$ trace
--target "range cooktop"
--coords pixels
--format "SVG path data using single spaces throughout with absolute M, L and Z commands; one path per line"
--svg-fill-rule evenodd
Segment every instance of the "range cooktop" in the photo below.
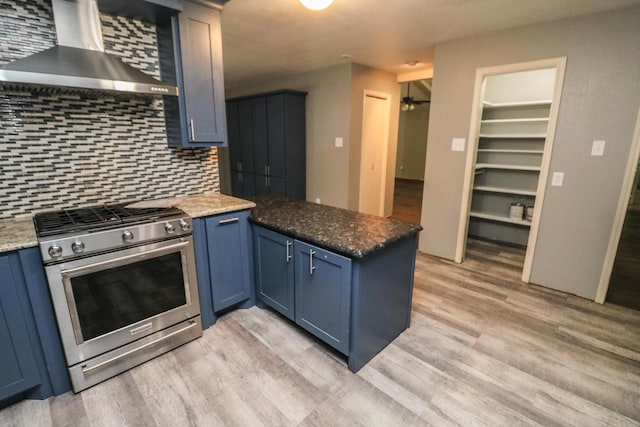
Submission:
M 34 216 L 34 222 L 37 234 L 40 237 L 53 235 L 106 229 L 130 224 L 143 223 L 177 215 L 185 215 L 179 208 L 171 207 L 133 208 L 127 207 L 130 203 L 125 204 L 100 205 L 81 208 L 66 209 L 39 213 Z

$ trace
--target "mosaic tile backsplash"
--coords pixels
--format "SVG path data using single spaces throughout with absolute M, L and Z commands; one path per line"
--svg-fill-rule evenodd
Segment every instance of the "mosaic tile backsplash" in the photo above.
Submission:
M 44 94 L 0 90 L 0 219 L 21 216 L 47 209 L 62 208 L 200 193 L 206 191 L 219 191 L 219 180 L 217 150 L 213 148 L 180 149 L 167 147 L 162 100 L 105 98 L 58 94 Z M 0 0 L 0 65 L 53 46 L 56 39 L 50 0 Z M 119 56 L 123 61 L 159 78 L 155 29 L 152 24 L 103 14 L 101 19 L 106 52 Z

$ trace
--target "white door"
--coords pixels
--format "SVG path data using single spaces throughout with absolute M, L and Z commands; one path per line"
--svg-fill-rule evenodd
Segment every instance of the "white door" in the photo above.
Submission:
M 384 215 L 384 208 L 386 180 L 386 170 L 390 113 L 390 95 L 365 91 L 363 111 L 363 122 L 361 148 L 359 205 L 359 212 L 382 216 Z

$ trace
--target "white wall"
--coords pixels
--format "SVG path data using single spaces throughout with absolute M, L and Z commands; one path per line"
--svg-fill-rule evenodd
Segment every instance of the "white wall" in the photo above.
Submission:
M 420 251 L 450 259 L 454 257 L 461 205 L 466 153 L 450 151 L 451 137 L 468 137 L 476 68 L 564 56 L 568 59 L 550 168 L 550 172 L 561 171 L 565 173 L 564 187 L 547 187 L 531 275 L 532 282 L 591 298 L 595 295 L 612 227 L 640 103 L 640 30 L 640 6 L 525 27 L 440 44 L 435 48 L 434 75 L 421 225 L 425 228 L 420 241 Z M 594 139 L 605 139 L 607 143 L 604 157 L 590 157 L 591 144 Z

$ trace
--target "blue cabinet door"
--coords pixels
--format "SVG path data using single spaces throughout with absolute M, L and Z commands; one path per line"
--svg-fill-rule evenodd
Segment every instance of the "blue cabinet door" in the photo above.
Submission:
M 295 320 L 294 311 L 294 257 L 293 238 L 275 232 L 255 225 L 253 229 L 254 253 L 254 267 L 256 275 L 256 287 L 257 297 L 263 302 L 291 320 Z
M 25 316 L 18 297 L 17 286 L 25 287 L 18 259 L 7 255 L 0 255 L 0 275 L 3 279 L 0 286 L 0 401 L 29 389 L 39 384 L 40 380 L 32 346 L 30 342 L 25 320 Z
M 295 322 L 314 335 L 344 354 L 349 353 L 351 286 L 351 260 L 347 258 L 306 243 L 296 240 L 294 245 L 295 253 Z
M 207 245 L 209 260 L 212 297 L 214 311 L 219 311 L 251 297 L 251 259 L 248 218 L 249 212 L 245 210 L 206 218 L 205 222 L 207 238 Z
M 180 95 L 180 106 L 182 121 L 182 144 L 176 144 L 169 141 L 171 145 L 195 146 L 226 145 L 226 127 L 221 38 L 220 11 L 185 1 L 183 5 L 183 10 L 178 17 L 178 24 L 181 78 L 179 83 Z

